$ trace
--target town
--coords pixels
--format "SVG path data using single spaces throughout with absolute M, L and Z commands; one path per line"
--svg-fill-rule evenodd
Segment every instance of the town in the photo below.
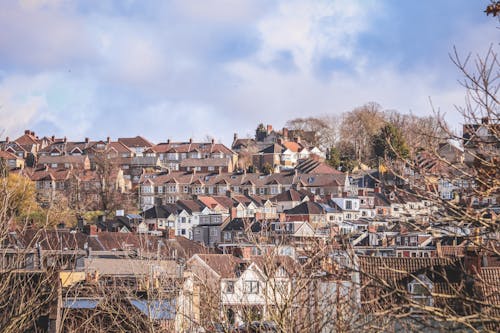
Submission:
M 426 324 L 448 329 L 471 327 L 495 330 L 499 314 L 498 286 L 500 274 L 498 226 L 500 211 L 498 184 L 498 125 L 485 118 L 476 123 L 464 124 L 460 143 L 441 141 L 431 150 L 417 152 L 412 160 L 388 159 L 388 148 L 372 167 L 361 163 L 349 169 L 334 161 L 334 149 L 320 144 L 318 131 L 258 125 L 255 137 L 241 138 L 236 133 L 230 147 L 215 141 L 167 141 L 155 144 L 142 136 L 73 141 L 53 136 L 41 136 L 29 129 L 15 139 L 5 138 L 0 141 L 1 178 L 7 181 L 13 203 L 2 208 L 1 265 L 7 290 L 20 299 L 28 286 L 36 291 L 28 303 L 36 310 L 18 320 L 30 330 L 55 332 L 122 331 L 230 332 L 238 327 L 257 332 L 317 332 L 375 330 L 414 330 Z M 18 315 L 19 304 L 11 301 L 0 305 L 6 314 Z M 29 200 L 33 205 L 15 208 L 15 200 Z M 450 318 L 473 317 L 474 321 L 444 320 Z M 390 311 L 398 315 L 391 318 L 382 315 Z M 426 317 L 428 309 L 441 312 Z

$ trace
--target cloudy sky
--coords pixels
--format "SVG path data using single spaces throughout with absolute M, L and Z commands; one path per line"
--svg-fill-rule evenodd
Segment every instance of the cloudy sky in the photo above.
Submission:
M 454 45 L 461 54 L 484 52 L 492 42 L 498 44 L 497 22 L 482 13 L 488 0 L 407 0 L 361 1 L 313 0 L 79 0 L 0 0 L 0 137 L 15 137 L 27 127 L 42 135 L 67 136 L 72 139 L 134 136 L 140 134 L 155 142 L 193 138 L 202 139 L 209 134 L 229 144 L 234 131 L 243 136 L 250 135 L 261 121 L 281 128 L 286 120 L 300 116 L 338 114 L 370 101 L 376 101 L 385 108 L 428 115 L 431 111 L 429 100 L 453 120 L 454 105 L 463 103 L 463 89 L 456 83 L 461 76 L 448 59 Z

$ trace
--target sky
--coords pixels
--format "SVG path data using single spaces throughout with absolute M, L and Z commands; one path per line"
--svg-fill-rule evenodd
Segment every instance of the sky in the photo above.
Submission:
M 209 136 L 229 145 L 235 131 L 241 137 L 251 136 L 260 122 L 282 128 L 287 120 L 298 117 L 340 114 L 371 101 L 381 104 L 383 108 L 421 115 L 432 114 L 431 100 L 435 109 L 445 113 L 448 120 L 458 128 L 459 120 L 454 106 L 464 104 L 464 90 L 457 81 L 463 77 L 450 60 L 449 54 L 456 48 L 460 55 L 484 53 L 492 43 L 498 49 L 499 33 L 498 22 L 482 13 L 489 0 L 275 0 L 0 0 L 0 141 L 6 136 L 16 138 L 25 129 L 31 129 L 41 136 L 67 136 L 70 140 L 128 137 L 141 135 L 156 143 L 172 140 L 203 139 Z

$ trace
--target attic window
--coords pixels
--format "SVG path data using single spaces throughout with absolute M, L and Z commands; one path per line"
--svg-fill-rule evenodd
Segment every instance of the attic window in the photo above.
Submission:
M 309 177 L 308 180 L 309 185 L 310 184 L 314 182 L 315 178 L 313 177 Z
M 433 298 L 431 294 L 433 289 L 433 283 L 428 277 L 423 274 L 417 276 L 417 278 L 411 281 L 408 285 L 408 290 L 411 295 L 412 300 L 421 304 L 425 306 L 433 306 L 434 302 L 433 303 Z

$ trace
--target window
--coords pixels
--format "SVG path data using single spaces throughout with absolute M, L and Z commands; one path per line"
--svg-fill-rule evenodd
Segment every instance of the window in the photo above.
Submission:
M 229 294 L 233 294 L 234 292 L 234 281 L 227 281 L 226 284 L 225 293 Z
M 184 235 L 186 234 L 186 229 L 181 229 L 181 234 Z
M 433 306 L 433 299 L 431 294 L 433 289 L 433 283 L 424 275 L 422 274 L 408 284 L 408 290 L 411 294 L 411 298 L 421 304 L 428 306 Z
M 345 205 L 347 210 L 351 210 L 352 208 L 352 201 L 350 200 L 346 200 Z
M 227 241 L 231 240 L 231 233 L 229 232 L 224 232 L 224 240 Z
M 259 292 L 259 282 L 257 281 L 245 281 L 244 288 L 244 293 L 247 294 L 258 294 Z
M 163 186 L 158 186 L 157 191 L 159 193 L 163 193 Z

